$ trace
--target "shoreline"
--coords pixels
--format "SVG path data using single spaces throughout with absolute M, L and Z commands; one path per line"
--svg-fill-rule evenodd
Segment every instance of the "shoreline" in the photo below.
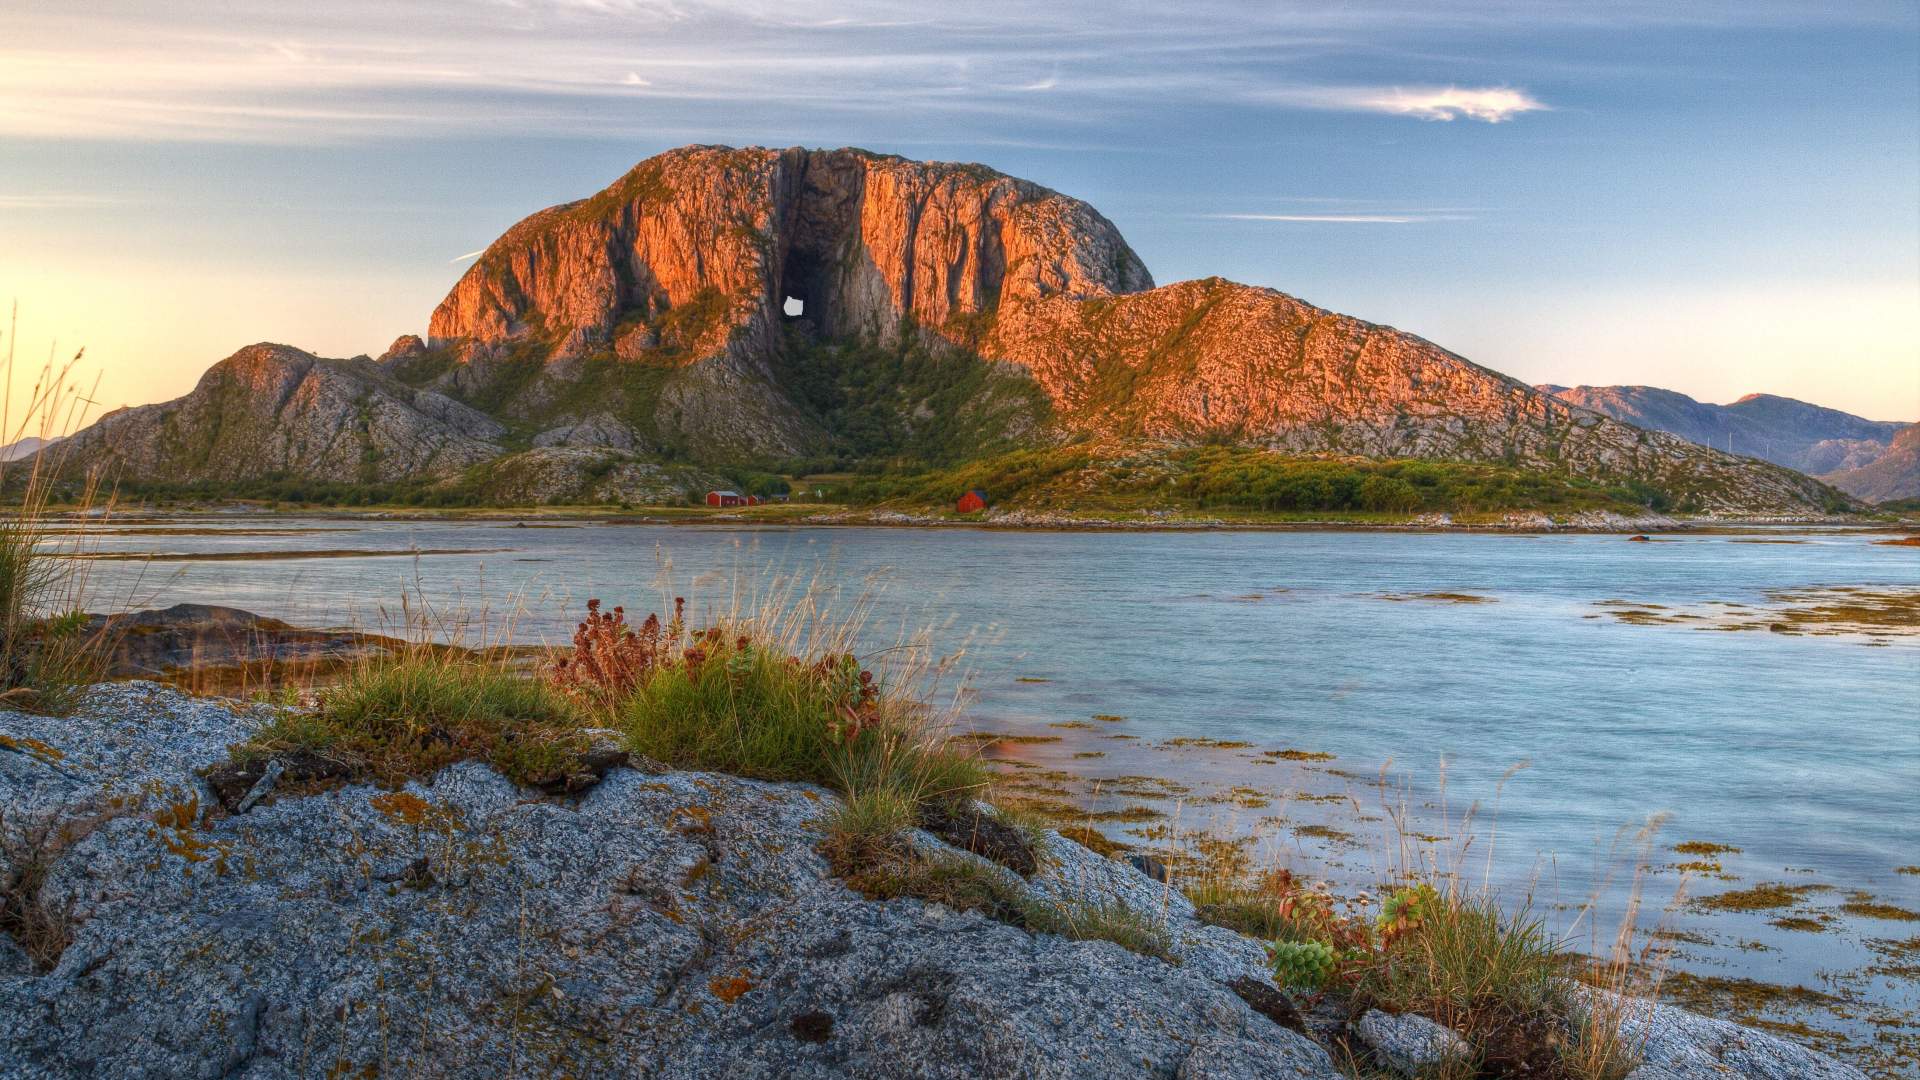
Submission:
M 802 515 L 782 506 L 777 514 L 685 507 L 494 507 L 448 510 L 408 508 L 278 507 L 244 503 L 191 509 L 161 508 L 105 512 L 50 509 L 49 522 L 100 525 L 289 518 L 347 521 L 461 523 L 551 523 L 660 526 L 718 526 L 769 529 L 832 528 L 962 529 L 1015 532 L 1356 532 L 1517 535 L 1548 533 L 1612 535 L 1663 534 L 1710 535 L 1758 529 L 1804 529 L 1825 531 L 1909 533 L 1920 527 L 1920 520 L 1852 515 L 1648 516 L 1631 518 L 1604 512 L 1582 513 L 1559 519 L 1541 512 L 1514 511 L 1492 520 L 1457 521 L 1444 514 L 1378 521 L 1344 518 L 1103 517 L 1015 510 L 974 517 L 873 508 L 857 510 L 823 505 L 819 511 Z

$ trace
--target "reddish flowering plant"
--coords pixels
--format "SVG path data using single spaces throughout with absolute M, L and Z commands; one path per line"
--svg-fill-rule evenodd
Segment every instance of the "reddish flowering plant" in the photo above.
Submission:
M 850 743 L 869 727 L 879 723 L 879 687 L 871 672 L 863 668 L 857 657 L 850 653 L 825 655 L 813 667 L 811 673 L 827 692 L 832 715 L 829 720 L 830 732 L 837 742 Z
M 672 619 L 664 627 L 658 616 L 650 613 L 637 629 L 626 621 L 623 607 L 615 606 L 610 613 L 601 610 L 601 600 L 589 599 L 586 619 L 579 624 L 573 637 L 573 653 L 555 660 L 548 677 L 555 686 L 572 694 L 609 702 L 623 697 L 657 670 L 682 658 L 681 645 L 685 633 L 684 616 L 685 599 L 676 597 Z

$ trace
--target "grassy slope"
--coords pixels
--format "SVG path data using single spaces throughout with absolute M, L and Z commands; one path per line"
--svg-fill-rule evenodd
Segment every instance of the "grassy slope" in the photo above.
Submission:
M 1123 515 L 1151 512 L 1208 516 L 1285 519 L 1305 513 L 1391 520 L 1436 511 L 1467 516 L 1525 510 L 1564 514 L 1595 510 L 1641 514 L 1650 508 L 1647 493 L 1600 486 L 1565 476 L 1495 465 L 1403 460 L 1306 459 L 1262 451 L 1222 447 L 1113 449 L 1088 446 L 1070 446 L 1051 449 L 1017 451 L 946 468 L 857 478 L 837 487 L 835 496 L 851 505 L 910 509 L 949 508 L 961 492 L 983 488 L 996 508 Z

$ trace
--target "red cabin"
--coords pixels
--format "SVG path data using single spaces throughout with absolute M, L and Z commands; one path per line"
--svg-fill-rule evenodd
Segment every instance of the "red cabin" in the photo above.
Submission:
M 985 509 L 987 505 L 987 498 L 983 491 L 976 489 L 967 492 L 957 501 L 957 512 L 964 514 L 979 512 Z
M 709 507 L 735 507 L 748 505 L 747 498 L 734 491 L 728 490 L 716 490 L 707 492 L 706 503 Z

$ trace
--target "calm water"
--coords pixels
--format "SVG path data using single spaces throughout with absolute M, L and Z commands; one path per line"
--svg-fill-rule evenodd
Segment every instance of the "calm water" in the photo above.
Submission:
M 1873 545 L 1867 534 L 1817 533 L 1687 537 L 1640 545 L 1616 536 L 1273 532 L 1107 534 L 885 529 L 740 530 L 598 524 L 532 530 L 505 525 L 273 520 L 233 528 L 290 530 L 269 536 L 108 536 L 100 551 L 506 549 L 486 555 L 91 565 L 96 596 L 157 606 L 186 600 L 226 604 L 309 624 L 381 625 L 380 608 L 411 590 L 441 606 L 512 613 L 520 641 L 562 643 L 588 596 L 650 608 L 669 590 L 720 601 L 735 582 L 762 588 L 772 575 L 816 575 L 852 594 L 873 586 L 876 641 L 931 624 L 942 649 L 966 648 L 973 693 L 966 720 L 981 729 L 1062 737 L 1027 750 L 1039 764 L 1110 776 L 1141 773 L 1270 791 L 1282 809 L 1233 810 L 1248 822 L 1331 814 L 1320 802 L 1284 802 L 1286 792 L 1353 792 L 1349 816 L 1378 826 L 1378 798 L 1359 780 L 1385 768 L 1424 824 L 1494 798 L 1502 776 L 1524 761 L 1500 794 L 1493 878 L 1567 902 L 1586 899 L 1620 831 L 1666 814 L 1660 841 L 1709 840 L 1743 849 L 1722 861 L 1741 883 L 1695 882 L 1695 896 L 1776 879 L 1833 886 L 1832 907 L 1854 888 L 1909 908 L 1920 906 L 1920 878 L 1894 869 L 1920 862 L 1920 638 L 1821 637 L 1625 624 L 1597 604 L 1614 599 L 1703 613 L 1724 602 L 1767 607 L 1769 590 L 1822 587 L 1920 588 L 1920 550 Z M 1830 934 L 1783 933 L 1755 918 L 1695 949 L 1695 961 L 1734 973 L 1812 983 L 1872 957 L 1863 941 L 1913 935 L 1916 924 L 1841 920 Z M 1336 877 L 1366 879 L 1379 871 L 1362 846 L 1284 840 L 1284 856 Z M 1333 753 L 1331 767 L 1258 761 L 1260 748 Z M 1913 1004 L 1911 980 L 1862 982 L 1869 999 Z M 1180 736 L 1247 742 L 1253 750 L 1175 750 L 1156 745 Z M 1382 594 L 1467 593 L 1492 602 L 1392 601 Z M 1097 714 L 1127 718 L 1092 730 L 1051 727 Z M 1617 910 L 1624 885 L 1602 897 Z

